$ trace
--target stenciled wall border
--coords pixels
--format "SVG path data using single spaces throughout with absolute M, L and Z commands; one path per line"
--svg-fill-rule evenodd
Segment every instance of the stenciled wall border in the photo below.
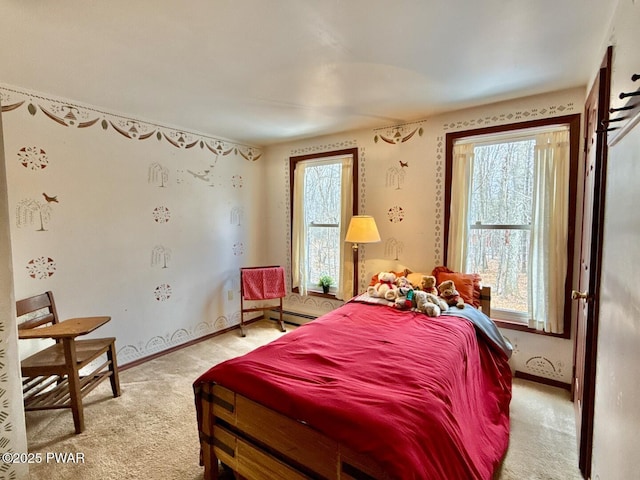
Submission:
M 178 149 L 190 149 L 196 147 L 210 151 L 212 154 L 226 156 L 233 153 L 240 156 L 248 161 L 257 161 L 263 155 L 259 148 L 197 133 L 190 132 L 107 112 L 91 107 L 50 98 L 41 94 L 21 90 L 11 87 L 0 85 L 0 100 L 2 104 L 2 113 L 7 113 L 26 108 L 31 116 L 41 115 L 64 127 L 81 129 L 92 128 L 101 128 L 106 132 L 116 133 L 122 137 L 137 141 L 143 141 L 154 138 L 158 141 Z

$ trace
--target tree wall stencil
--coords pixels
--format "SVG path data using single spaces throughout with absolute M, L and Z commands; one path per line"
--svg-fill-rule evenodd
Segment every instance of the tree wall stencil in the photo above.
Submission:
M 157 162 L 153 162 L 149 167 L 148 172 L 148 182 L 153 185 L 160 187 L 165 187 L 168 185 L 168 181 L 169 173 L 168 169 Z
M 160 266 L 162 269 L 168 268 L 168 264 L 171 259 L 171 250 L 161 245 L 158 245 L 153 248 L 151 255 L 151 266 L 154 267 Z
M 402 185 L 404 184 L 405 172 L 402 167 L 399 168 L 394 166 L 387 169 L 386 178 L 386 186 L 389 187 L 395 186 L 396 190 L 400 190 Z
M 395 238 L 391 237 L 385 243 L 385 255 L 390 256 L 394 256 L 394 260 L 399 261 L 399 254 L 402 253 L 404 246 L 403 242 L 400 241 Z
M 244 211 L 242 207 L 236 206 L 231 209 L 230 216 L 230 224 L 240 226 L 242 222 L 244 215 Z
M 35 230 L 38 231 L 48 231 L 45 227 L 49 223 L 51 218 L 52 208 L 49 204 L 49 202 L 43 203 L 33 199 L 24 199 L 19 202 L 16 208 L 16 224 L 18 228 L 36 225 L 40 227 Z

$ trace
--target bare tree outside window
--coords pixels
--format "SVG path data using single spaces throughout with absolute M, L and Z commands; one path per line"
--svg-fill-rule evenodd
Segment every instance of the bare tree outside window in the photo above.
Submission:
M 534 150 L 535 142 L 533 138 L 525 140 L 481 145 L 474 147 L 474 157 L 469 212 L 469 236 L 467 262 L 467 271 L 481 272 L 484 283 L 492 285 L 492 307 L 524 313 L 528 311 L 528 278 L 529 249 L 532 209 Z
M 307 262 L 309 275 L 308 282 L 310 287 L 317 287 L 317 280 L 324 275 L 329 275 L 334 281 L 334 287 L 338 287 L 340 252 L 341 178 L 341 163 L 337 163 L 309 166 L 305 171 L 304 197 L 305 201 L 305 223 L 308 229 L 308 255 Z

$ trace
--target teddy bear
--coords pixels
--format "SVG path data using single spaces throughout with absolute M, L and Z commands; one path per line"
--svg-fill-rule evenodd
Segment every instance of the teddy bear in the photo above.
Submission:
M 413 292 L 417 310 L 431 317 L 438 317 L 442 311 L 446 310 L 448 306 L 445 301 L 436 295 L 420 290 Z
M 436 277 L 429 275 L 423 275 L 421 281 L 421 290 L 429 293 L 434 295 L 438 295 L 438 291 L 436 285 Z
M 460 309 L 464 308 L 464 301 L 455 287 L 453 280 L 446 280 L 441 283 L 437 288 L 440 296 L 450 306 L 455 306 Z
M 368 287 L 367 292 L 371 297 L 383 298 L 390 301 L 395 301 L 398 295 L 398 288 L 395 284 L 396 278 L 395 274 L 391 272 L 380 272 L 378 275 L 378 282 L 374 285 Z

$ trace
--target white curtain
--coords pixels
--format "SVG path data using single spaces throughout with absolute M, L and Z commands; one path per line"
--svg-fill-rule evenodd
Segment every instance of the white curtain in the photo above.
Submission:
M 353 204 L 353 180 L 352 173 L 353 157 L 347 157 L 342 160 L 341 181 L 341 207 L 340 230 L 340 271 L 339 286 L 336 294 L 336 298 L 342 300 L 350 299 L 355 294 L 353 280 L 354 268 L 352 248 L 345 244 L 345 238 L 349 223 L 352 216 Z
M 536 136 L 534 168 L 533 205 L 529 264 L 530 271 L 529 294 L 529 310 L 531 314 L 529 327 L 542 331 L 553 333 L 563 333 L 563 328 L 565 283 L 567 266 L 569 162 L 569 131 L 557 131 Z
M 307 267 L 306 263 L 307 253 L 307 226 L 305 221 L 304 204 L 304 183 L 306 162 L 298 162 L 295 169 L 294 174 L 293 203 L 292 236 L 292 287 L 297 287 L 300 295 L 307 295 Z
M 450 215 L 447 260 L 447 266 L 453 271 L 466 272 L 467 240 L 469 230 L 468 225 L 469 221 L 467 217 L 469 208 L 470 186 L 472 177 L 474 153 L 474 145 L 470 143 L 454 145 L 453 156 Z

